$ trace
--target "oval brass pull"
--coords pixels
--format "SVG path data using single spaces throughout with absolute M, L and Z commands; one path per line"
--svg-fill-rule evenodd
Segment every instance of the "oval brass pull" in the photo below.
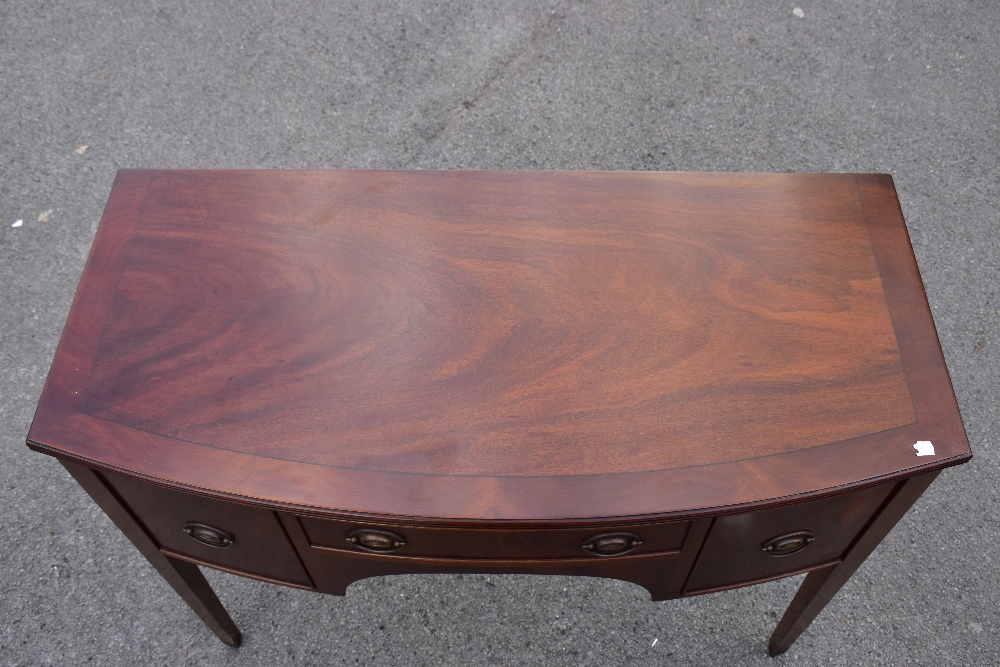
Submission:
M 772 556 L 779 557 L 788 556 L 797 553 L 806 547 L 815 540 L 815 535 L 809 531 L 798 531 L 772 538 L 761 545 L 762 550 Z
M 396 551 L 407 545 L 402 536 L 388 531 L 365 528 L 352 530 L 347 536 L 347 540 L 356 546 L 367 551 L 379 553 L 388 553 Z
M 205 524 L 197 522 L 188 522 L 183 526 L 183 531 L 198 542 L 207 546 L 219 548 L 224 548 L 229 546 L 235 542 L 234 536 L 218 528 Z
M 606 533 L 590 537 L 582 543 L 582 548 L 592 555 L 604 557 L 621 555 L 629 552 L 642 544 L 641 538 L 637 534 L 624 532 Z

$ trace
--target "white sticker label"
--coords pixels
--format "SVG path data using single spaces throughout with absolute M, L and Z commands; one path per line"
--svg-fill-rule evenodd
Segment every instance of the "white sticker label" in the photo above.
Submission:
M 935 452 L 933 444 L 929 441 L 918 441 L 912 446 L 916 451 L 916 456 L 934 456 Z

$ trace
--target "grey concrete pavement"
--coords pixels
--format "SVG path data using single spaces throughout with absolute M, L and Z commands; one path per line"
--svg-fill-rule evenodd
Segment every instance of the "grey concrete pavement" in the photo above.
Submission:
M 773 665 L 987 665 L 1000 663 L 1000 590 L 997 451 L 1000 396 L 1000 6 L 992 0 L 845 2 L 806 0 L 695 1 L 325 2 L 46 2 L 0 1 L 0 316 L 0 665 L 343 665 L 572 665 L 587 664 L 768 665 L 765 639 L 794 591 L 797 579 L 682 601 L 651 603 L 643 590 L 622 582 L 563 578 L 458 576 L 396 577 L 359 582 L 343 598 L 320 596 L 217 573 L 209 575 L 246 637 L 238 652 L 223 646 L 180 601 L 54 461 L 25 449 L 24 438 L 116 169 L 128 167 L 336 167 L 890 172 L 894 176 L 976 458 L 968 465 L 945 473 L 793 648 Z

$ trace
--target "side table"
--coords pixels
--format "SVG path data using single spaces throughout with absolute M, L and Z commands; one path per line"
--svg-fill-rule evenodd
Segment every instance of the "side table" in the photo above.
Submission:
M 809 572 L 769 642 L 772 656 L 788 648 L 942 470 L 972 457 L 891 179 L 886 175 L 431 171 L 227 171 L 125 170 L 115 182 L 28 437 L 29 447 L 56 457 L 190 606 L 227 644 L 238 646 L 241 635 L 197 567 L 206 566 L 275 583 L 339 595 L 361 578 L 400 573 L 528 573 L 611 577 L 638 583 L 656 600 L 680 598 Z

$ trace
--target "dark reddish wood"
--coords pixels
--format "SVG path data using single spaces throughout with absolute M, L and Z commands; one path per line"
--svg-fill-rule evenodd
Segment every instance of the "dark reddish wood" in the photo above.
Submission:
M 239 635 L 192 563 L 341 595 L 352 581 L 385 574 L 448 572 L 575 574 L 628 579 L 662 600 L 813 570 L 772 640 L 772 649 L 791 644 L 922 489 L 917 480 L 972 457 L 890 177 L 881 175 L 608 173 L 602 172 L 122 171 L 115 183 L 28 438 L 29 447 L 59 457 L 171 583 L 225 641 Z M 629 552 L 604 558 L 582 550 L 587 539 L 623 532 L 642 542 Z M 805 530 L 817 539 L 799 553 L 778 558 L 759 550 L 769 539 Z M 180 529 L 194 520 L 237 538 L 224 549 L 198 544 Z M 346 540 L 366 528 L 368 546 L 388 545 L 389 553 L 366 553 Z M 917 459 L 913 443 L 932 440 L 936 455 Z
M 704 186 L 667 179 L 501 174 L 487 180 L 463 174 L 345 175 L 167 176 L 153 181 L 95 358 L 82 411 L 125 426 L 224 449 L 343 468 L 442 476 L 601 475 L 694 466 L 779 454 L 910 424 L 915 419 L 853 180 L 835 177 L 779 198 L 781 182 L 727 180 Z M 730 205 L 686 215 L 685 206 L 707 199 L 709 188 Z
M 681 555 L 672 581 L 668 582 L 664 581 L 659 589 L 653 593 L 653 601 L 681 597 L 684 585 L 689 576 L 714 521 L 712 517 L 703 517 L 693 521 L 681 551 Z
M 716 519 L 685 589 L 686 594 L 704 593 L 766 580 L 812 569 L 821 564 L 839 560 L 895 486 L 890 483 L 828 498 L 772 509 L 727 516 Z M 784 557 L 767 554 L 762 548 L 770 539 L 798 531 L 810 531 L 816 539 L 799 552 Z
M 905 368 L 909 389 L 920 425 L 926 428 L 927 437 L 920 438 L 938 443 L 967 443 L 966 437 L 948 372 L 936 333 L 931 313 L 891 177 L 887 175 L 858 175 L 856 179 L 878 262 L 881 277 Z
M 161 549 L 177 556 L 189 558 L 205 564 L 303 587 L 311 587 L 311 583 L 274 513 L 267 510 L 171 490 L 105 472 L 104 478 Z M 235 542 L 225 547 L 208 546 L 197 541 L 182 530 L 187 522 L 204 523 L 235 537 Z
M 633 553 L 604 558 L 583 554 L 579 557 L 556 558 L 466 558 L 462 552 L 456 552 L 453 558 L 407 556 L 403 551 L 387 554 L 375 554 L 358 551 L 351 552 L 311 546 L 309 540 L 296 515 L 278 512 L 280 517 L 314 580 L 319 591 L 343 596 L 349 584 L 362 579 L 393 574 L 469 573 L 565 575 L 613 578 L 632 582 L 646 588 L 654 599 L 666 599 L 677 595 L 669 587 L 681 558 L 679 551 L 634 555 Z M 544 534 L 540 533 L 539 540 L 546 540 Z
M 516 559 L 579 558 L 589 556 L 582 546 L 586 540 L 598 535 L 625 529 L 640 536 L 643 542 L 630 553 L 636 554 L 678 551 L 684 542 L 690 522 L 682 522 L 596 525 L 583 528 L 532 528 L 512 529 L 499 526 L 473 528 L 388 524 L 371 521 L 330 520 L 313 517 L 301 517 L 300 521 L 311 546 L 357 553 L 358 548 L 345 538 L 351 531 L 361 528 L 381 529 L 398 534 L 405 539 L 406 545 L 397 553 L 412 557 L 458 557 L 474 559 L 512 558 Z
M 111 197 L 108 238 L 128 237 L 88 265 L 80 292 L 112 304 L 73 314 L 29 438 L 36 448 L 215 493 L 297 506 L 443 519 L 543 520 L 660 514 L 762 502 L 962 462 L 969 453 L 925 303 L 897 305 L 921 290 L 911 254 L 895 251 L 907 241 L 889 181 L 841 175 L 649 174 L 531 172 L 126 172 Z M 917 461 L 910 446 L 922 438 L 936 442 L 938 456 Z M 127 184 L 149 181 L 141 211 Z M 910 397 L 915 386 L 922 405 L 938 405 L 923 421 Z M 122 207 L 132 211 L 131 228 L 120 220 Z M 89 380 L 69 383 L 86 369 Z
M 62 463 L 76 480 L 150 563 L 192 609 L 224 643 L 237 648 L 241 642 L 241 633 L 196 565 L 164 555 L 138 522 L 125 508 L 99 473 L 74 463 L 62 461 Z
M 808 574 L 769 640 L 769 652 L 773 657 L 787 650 L 849 579 L 936 477 L 939 470 L 913 477 L 899 484 L 893 496 L 867 529 L 838 564 Z

